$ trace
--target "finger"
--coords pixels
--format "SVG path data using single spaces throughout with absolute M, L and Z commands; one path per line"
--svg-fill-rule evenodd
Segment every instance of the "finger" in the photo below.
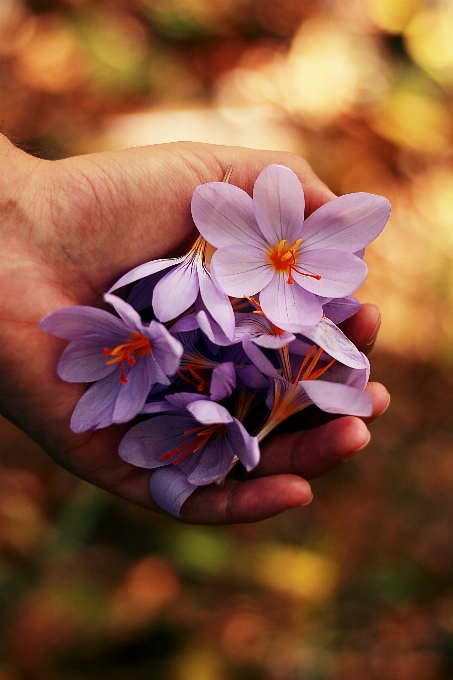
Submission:
M 312 499 L 312 494 L 310 486 L 306 481 L 296 476 L 287 474 L 242 481 L 227 479 L 223 488 L 212 485 L 198 488 L 184 503 L 181 510 L 181 519 L 185 522 L 195 524 L 227 524 L 257 522 L 276 515 L 288 509 L 308 504 Z
M 324 474 L 355 454 L 366 446 L 370 439 L 370 434 L 366 425 L 359 417 L 347 416 L 329 422 L 311 430 L 272 437 L 263 449 L 260 463 L 251 475 L 265 476 L 286 473 L 299 475 L 308 479 L 314 478 Z
M 347 320 L 340 324 L 340 328 L 347 336 L 358 348 L 358 349 L 366 354 L 370 353 L 374 346 L 381 322 L 381 317 L 379 309 L 375 304 L 365 303 L 359 311 Z
M 220 162 L 224 172 L 229 164 L 234 164 L 231 182 L 236 185 L 251 193 L 258 174 L 267 166 L 271 164 L 281 164 L 291 169 L 298 177 L 303 187 L 305 196 L 305 217 L 309 215 L 325 203 L 335 198 L 335 194 L 320 180 L 305 159 L 293 153 L 280 151 L 268 151 L 254 150 L 238 147 L 230 147 L 212 146 L 208 147 Z M 213 181 L 212 178 L 205 181 Z
M 372 423 L 386 411 L 390 403 L 390 396 L 386 388 L 381 383 L 375 382 L 369 382 L 365 390 L 372 396 L 373 402 L 373 411 L 371 416 L 361 419 L 368 425 Z

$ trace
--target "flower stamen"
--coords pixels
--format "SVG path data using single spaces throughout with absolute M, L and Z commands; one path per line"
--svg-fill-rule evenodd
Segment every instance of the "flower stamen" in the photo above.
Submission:
M 121 344 L 112 349 L 105 347 L 103 353 L 105 357 L 113 356 L 113 358 L 105 362 L 108 365 L 120 363 L 120 377 L 119 382 L 124 383 L 128 383 L 125 373 L 125 362 L 131 367 L 136 363 L 136 357 L 140 358 L 151 352 L 151 345 L 150 340 L 139 332 L 135 332 L 131 335 L 130 342 Z
M 184 370 L 188 371 L 192 377 L 189 377 L 183 374 L 181 370 L 177 370 L 177 375 L 184 380 L 196 388 L 198 392 L 202 392 L 209 387 L 209 383 L 191 364 L 187 364 L 184 366 Z
M 208 441 L 220 438 L 225 436 L 227 430 L 225 425 L 221 423 L 210 425 L 205 425 L 184 431 L 184 436 L 195 434 L 196 436 L 188 441 L 160 456 L 161 459 L 166 461 L 177 455 L 179 457 L 171 463 L 176 466 L 183 461 L 190 453 L 197 453 Z
M 287 284 L 291 286 L 294 282 L 293 275 L 293 270 L 301 275 L 319 280 L 323 277 L 319 275 L 311 274 L 303 272 L 296 268 L 296 252 L 302 242 L 302 239 L 297 239 L 293 246 L 289 248 L 286 247 L 286 239 L 282 239 L 279 243 L 277 247 L 268 252 L 268 256 L 271 264 L 278 273 L 282 272 L 288 275 Z

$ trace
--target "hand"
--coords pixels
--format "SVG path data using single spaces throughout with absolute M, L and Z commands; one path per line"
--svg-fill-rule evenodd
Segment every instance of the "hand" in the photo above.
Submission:
M 232 182 L 250 193 L 257 175 L 267 165 L 280 162 L 295 171 L 305 189 L 308 214 L 333 197 L 302 159 L 292 154 L 184 143 L 128 149 L 49 162 L 29 157 L 0 137 L 0 155 L 8 171 L 0 181 L 0 337 L 1 357 L 0 411 L 36 440 L 57 462 L 77 476 L 140 505 L 163 513 L 148 494 L 149 470 L 133 467 L 119 458 L 116 449 L 128 426 L 116 426 L 76 435 L 69 428 L 70 415 L 86 386 L 60 381 L 55 370 L 65 343 L 39 330 L 38 320 L 61 307 L 77 304 L 103 306 L 102 294 L 125 272 L 144 261 L 184 253 L 197 236 L 190 215 L 190 199 L 195 186 L 210 181 L 221 180 L 229 163 L 235 163 Z M 201 486 L 185 503 L 181 512 L 183 521 L 208 524 L 258 521 L 311 500 L 311 489 L 303 477 L 313 477 L 325 472 L 367 444 L 369 433 L 366 424 L 357 417 L 341 417 L 314 429 L 271 438 L 262 445 L 262 460 L 252 479 L 228 479 L 223 488 Z M 366 306 L 345 325 L 345 330 L 362 351 L 377 333 L 378 313 L 374 306 Z M 384 387 L 374 383 L 368 388 L 374 399 L 374 418 L 385 410 L 389 398 Z

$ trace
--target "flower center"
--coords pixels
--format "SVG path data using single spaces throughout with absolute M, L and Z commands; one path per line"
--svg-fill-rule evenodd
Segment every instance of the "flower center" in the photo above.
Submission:
M 186 382 L 187 382 L 196 388 L 198 392 L 203 393 L 209 394 L 209 381 L 202 375 L 200 370 L 188 363 L 182 368 L 186 371 L 191 375 L 184 375 L 181 369 L 177 371 L 177 375 Z
M 302 242 L 302 239 L 298 239 L 294 244 L 294 245 L 288 248 L 286 245 L 286 239 L 283 239 L 277 246 L 272 248 L 268 253 L 268 256 L 271 264 L 277 273 L 283 273 L 288 275 L 287 284 L 292 285 L 294 282 L 292 273 L 294 269 L 298 274 L 319 280 L 322 279 L 320 275 L 309 274 L 301 271 L 295 267 L 297 261 L 296 252 Z
M 258 434 L 258 441 L 262 441 L 276 426 L 291 416 L 309 406 L 311 402 L 306 396 L 303 391 L 298 388 L 298 382 L 301 380 L 315 380 L 324 374 L 329 368 L 335 364 L 336 360 L 332 359 L 330 362 L 323 366 L 319 367 L 319 360 L 324 350 L 320 346 L 316 351 L 316 345 L 313 345 L 304 358 L 294 380 L 291 377 L 291 369 L 288 361 L 287 368 L 284 363 L 284 370 L 286 381 L 285 383 L 279 380 L 274 380 L 274 404 L 266 422 Z
M 170 461 L 170 459 L 176 456 L 175 460 L 171 461 L 173 465 L 177 465 L 191 453 L 197 452 L 210 441 L 222 438 L 226 435 L 227 429 L 223 423 L 209 425 L 205 425 L 184 431 L 184 436 L 189 435 L 195 435 L 195 436 L 177 447 L 160 456 L 162 460 Z
M 134 332 L 130 338 L 130 342 L 118 345 L 114 349 L 104 348 L 103 353 L 105 357 L 114 357 L 105 362 L 108 365 L 116 363 L 120 363 L 120 383 L 129 383 L 125 375 L 125 362 L 131 367 L 136 363 L 136 357 L 140 358 L 150 353 L 151 349 L 150 340 L 138 332 Z

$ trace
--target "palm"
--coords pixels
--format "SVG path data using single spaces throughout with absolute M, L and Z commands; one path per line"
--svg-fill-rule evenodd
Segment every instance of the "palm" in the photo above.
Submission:
M 125 427 L 115 426 L 77 436 L 69 430 L 70 416 L 85 387 L 60 381 L 55 370 L 64 342 L 43 333 L 37 326 L 40 318 L 60 307 L 76 304 L 102 305 L 102 295 L 122 273 L 144 261 L 184 252 L 195 236 L 189 208 L 192 192 L 200 183 L 221 179 L 228 163 L 235 162 L 234 182 L 249 192 L 259 171 L 270 162 L 289 164 L 298 174 L 307 192 L 307 207 L 310 212 L 331 196 L 301 160 L 289 155 L 198 145 L 181 144 L 128 150 L 69 159 L 53 163 L 31 160 L 35 167 L 26 191 L 32 207 L 18 221 L 14 232 L 2 232 L 8 254 L 2 278 L 4 292 L 1 311 L 2 358 L 0 364 L 3 376 L 0 398 L 2 412 L 37 440 L 58 462 L 78 476 L 141 505 L 157 509 L 148 492 L 149 472 L 123 462 L 116 452 Z M 229 480 L 224 489 L 201 488 L 185 503 L 183 515 L 187 520 L 197 522 L 248 521 L 262 518 L 310 499 L 309 485 L 296 475 L 317 476 L 366 440 L 363 424 L 355 418 L 344 418 L 307 433 L 286 436 L 264 447 L 260 477 L 243 482 Z M 356 342 L 370 334 L 374 316 L 365 310 L 355 332 Z M 381 411 L 386 401 L 385 391 L 376 391 L 376 412 Z M 280 449 L 279 457 L 272 455 L 276 448 Z

